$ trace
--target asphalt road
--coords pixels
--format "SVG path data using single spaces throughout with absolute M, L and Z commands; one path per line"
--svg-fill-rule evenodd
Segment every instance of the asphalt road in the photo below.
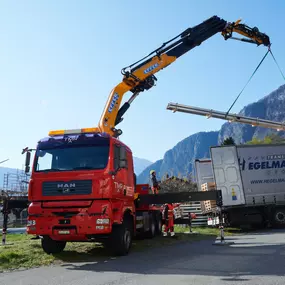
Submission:
M 132 253 L 128 256 L 115 259 L 110 259 L 85 263 L 79 263 L 67 264 L 10 273 L 0 273 L 0 285 L 9 285 L 90 285 L 111 285 L 170 284 L 185 285 L 191 284 L 200 285 L 204 284 L 210 285 L 239 284 L 256 285 L 261 284 L 272 285 L 285 284 L 285 230 L 279 231 L 269 231 L 228 238 L 226 239 L 236 243 L 229 246 L 218 246 L 212 245 L 213 241 L 203 241 L 192 243 L 186 243 L 143 252 Z

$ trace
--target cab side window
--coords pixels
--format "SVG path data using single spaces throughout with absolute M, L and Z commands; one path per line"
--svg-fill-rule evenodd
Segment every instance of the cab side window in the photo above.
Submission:
M 115 144 L 114 147 L 114 168 L 116 171 L 119 167 L 120 150 L 119 146 Z
M 127 169 L 129 168 L 128 162 L 129 160 L 128 158 L 128 154 L 126 148 L 124 146 L 120 146 L 115 144 L 114 147 L 114 169 L 117 170 L 119 168 L 120 164 L 120 159 L 123 160 L 125 158 L 126 167 L 123 168 Z

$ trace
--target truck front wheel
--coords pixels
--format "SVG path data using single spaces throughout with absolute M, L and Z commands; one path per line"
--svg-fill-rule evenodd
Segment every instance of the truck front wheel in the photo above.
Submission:
M 114 225 L 112 235 L 109 244 L 114 254 L 119 256 L 123 256 L 128 254 L 130 250 L 132 243 L 132 223 L 128 220 L 124 220 L 124 222 L 120 225 Z
M 52 240 L 50 237 L 46 236 L 48 237 L 43 237 L 41 241 L 42 249 L 48 254 L 55 254 L 59 253 L 63 251 L 66 245 L 66 242 L 64 241 L 58 241 Z

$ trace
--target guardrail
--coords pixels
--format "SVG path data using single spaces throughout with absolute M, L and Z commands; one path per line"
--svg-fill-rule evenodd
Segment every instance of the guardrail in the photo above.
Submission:
M 24 217 L 16 218 L 16 216 L 12 213 L 8 215 L 7 227 L 12 228 L 25 227 L 27 223 L 27 217 Z M 3 214 L 0 214 L 0 228 L 2 228 L 3 224 Z

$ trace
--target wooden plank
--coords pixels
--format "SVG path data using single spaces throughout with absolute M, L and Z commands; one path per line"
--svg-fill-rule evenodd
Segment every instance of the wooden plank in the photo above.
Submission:
M 214 190 L 216 189 L 216 184 L 213 182 L 207 182 L 201 185 L 201 191 L 205 191 Z

